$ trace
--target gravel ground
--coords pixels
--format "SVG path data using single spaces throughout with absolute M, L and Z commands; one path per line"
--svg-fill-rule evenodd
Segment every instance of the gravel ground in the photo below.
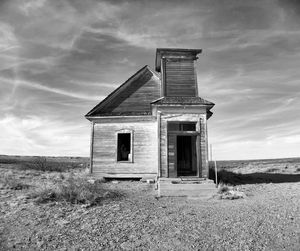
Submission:
M 156 192 L 153 184 L 148 184 L 135 181 L 122 181 L 117 184 L 105 183 L 106 188 L 119 190 L 125 195 L 118 199 L 104 201 L 102 205 L 86 208 L 79 205 L 72 205 L 61 203 L 52 203 L 36 205 L 32 199 L 27 199 L 26 194 L 32 188 L 18 191 L 0 188 L 0 250 L 6 250 L 170 250 L 299 250 L 300 244 L 300 182 L 290 183 L 243 185 L 237 188 L 246 193 L 247 197 L 243 199 L 233 200 L 220 200 L 216 197 L 206 200 L 187 198 L 155 198 Z M 12 174 L 24 182 L 29 183 L 35 186 L 59 180 L 60 175 L 56 173 L 42 173 L 14 170 Z M 0 167 L 1 176 L 11 171 Z

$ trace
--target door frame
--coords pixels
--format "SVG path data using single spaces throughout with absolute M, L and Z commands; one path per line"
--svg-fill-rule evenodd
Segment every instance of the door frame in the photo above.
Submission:
M 168 132 L 167 152 L 168 159 L 167 163 L 168 169 L 168 177 L 172 178 L 174 177 L 170 177 L 169 162 L 169 136 L 171 136 L 175 137 L 174 140 L 175 141 L 174 148 L 174 169 L 175 177 L 190 177 L 188 176 L 180 176 L 178 175 L 177 160 L 177 137 L 180 136 L 195 136 L 196 138 L 196 144 L 195 148 L 196 154 L 196 166 L 197 172 L 196 176 L 189 176 L 192 177 L 200 177 L 201 173 L 201 158 L 200 153 L 201 155 L 200 146 L 200 132 L 194 131 L 171 131 L 173 132 Z
M 197 165 L 197 136 L 193 135 L 187 135 L 177 134 L 176 137 L 176 155 L 177 153 L 176 160 L 176 169 L 177 177 L 198 177 L 199 175 L 199 171 Z M 190 139 L 190 158 L 191 156 L 190 162 L 191 166 L 190 167 L 192 170 L 195 169 L 196 173 L 195 175 L 179 175 L 180 169 L 179 171 L 178 160 L 178 141 L 178 137 L 189 137 Z

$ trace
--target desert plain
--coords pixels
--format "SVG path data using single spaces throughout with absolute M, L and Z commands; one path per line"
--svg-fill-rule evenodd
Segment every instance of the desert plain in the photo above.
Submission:
M 127 179 L 98 181 L 89 175 L 88 168 L 89 158 L 71 157 L 39 157 L 7 156 L 1 155 L 0 160 L 0 250 L 299 250 L 300 244 L 300 158 L 261 160 L 217 161 L 220 186 L 215 195 L 208 199 L 181 197 L 157 197 L 156 184 Z M 237 191 L 242 197 L 222 196 L 229 191 Z

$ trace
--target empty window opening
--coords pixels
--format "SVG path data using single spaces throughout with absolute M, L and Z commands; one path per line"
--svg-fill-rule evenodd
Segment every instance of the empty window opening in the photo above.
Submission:
M 172 123 L 168 123 L 168 131 L 195 131 L 196 129 L 196 124 L 192 122 L 188 123 L 189 122 L 185 123 L 181 123 L 171 122 Z
M 118 136 L 118 146 L 117 161 L 131 161 L 131 134 L 129 133 L 119 133 Z

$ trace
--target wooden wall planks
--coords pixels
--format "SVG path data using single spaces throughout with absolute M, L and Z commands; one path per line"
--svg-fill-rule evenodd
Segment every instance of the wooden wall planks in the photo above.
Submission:
M 156 121 L 143 121 L 139 122 L 137 117 L 136 122 L 120 123 L 114 123 L 113 118 L 110 123 L 96 123 L 94 127 L 94 138 L 93 161 L 93 173 L 99 176 L 107 177 L 113 175 L 116 177 L 120 176 L 121 177 L 142 177 L 150 174 L 157 175 L 158 169 L 158 164 L 157 125 Z M 133 162 L 117 162 L 117 132 L 125 129 L 133 131 Z
M 197 96 L 197 89 L 196 85 L 197 85 L 195 76 L 194 61 L 191 59 L 175 59 L 177 60 L 166 59 L 164 65 L 164 72 L 163 70 L 165 85 L 165 96 L 193 96 L 193 97 Z
M 160 92 L 161 86 L 160 80 L 149 71 L 147 71 L 140 77 L 133 82 L 115 98 L 113 102 L 109 103 L 107 106 L 102 109 L 99 115 L 104 114 L 116 115 L 123 114 L 138 114 L 142 113 L 151 112 L 151 107 L 150 103 L 154 100 L 158 99 L 160 96 Z

